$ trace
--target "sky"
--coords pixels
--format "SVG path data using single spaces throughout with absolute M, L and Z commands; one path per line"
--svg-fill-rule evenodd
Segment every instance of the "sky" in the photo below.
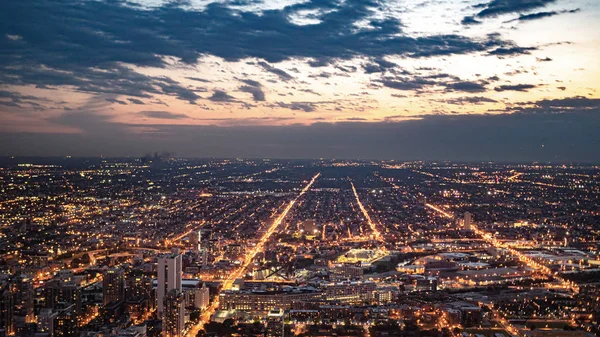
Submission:
M 184 157 L 303 158 L 498 161 L 600 162 L 600 7 L 597 0 L 408 0 L 388 1 L 366 0 L 178 0 L 0 0 L 0 156 L 139 156 L 160 150 Z

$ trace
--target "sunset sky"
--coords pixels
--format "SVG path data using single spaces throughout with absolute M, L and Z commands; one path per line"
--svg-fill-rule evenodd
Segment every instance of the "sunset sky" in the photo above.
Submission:
M 161 0 L 6 0 L 0 3 L 0 155 L 138 156 L 155 151 L 168 151 L 180 156 L 225 157 L 326 158 L 585 161 L 600 161 L 600 3 L 596 0 L 406 0 L 402 1 L 302 0 L 165 1 Z

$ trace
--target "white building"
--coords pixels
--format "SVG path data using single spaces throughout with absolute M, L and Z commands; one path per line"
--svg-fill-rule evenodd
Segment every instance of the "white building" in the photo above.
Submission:
M 196 288 L 195 299 L 195 307 L 199 309 L 204 310 L 209 306 L 210 298 L 210 292 L 208 286 L 207 288 L 205 284 L 200 288 Z

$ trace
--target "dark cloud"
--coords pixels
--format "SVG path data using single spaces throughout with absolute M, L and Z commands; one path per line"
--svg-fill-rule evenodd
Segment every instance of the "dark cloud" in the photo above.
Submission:
M 255 86 L 247 85 L 239 88 L 240 91 L 245 92 L 252 94 L 254 101 L 265 101 L 265 95 L 264 91 L 259 87 L 261 86 Z
M 575 10 L 556 11 L 538 12 L 536 13 L 520 15 L 519 17 L 510 21 L 529 21 L 536 20 L 548 17 L 550 17 L 565 13 L 575 13 L 579 11 L 581 9 L 573 9 Z
M 336 64 L 336 69 L 340 70 L 341 71 L 347 73 L 352 73 L 357 71 L 357 67 L 349 65 L 343 65 L 345 66 L 337 65 Z
M 199 82 L 205 83 L 209 83 L 212 81 L 201 78 L 197 77 L 186 77 L 186 79 L 187 79 Z
M 294 79 L 294 77 L 285 71 L 277 68 L 263 61 L 256 63 L 260 66 L 265 70 L 272 73 L 276 75 L 283 81 L 289 81 Z
M 536 47 L 500 47 L 502 48 L 497 48 L 490 51 L 489 53 L 490 55 L 503 56 L 522 55 L 526 54 L 530 54 L 530 51 L 534 50 L 538 50 L 537 49 Z
M 169 111 L 142 111 L 138 113 L 146 117 L 158 119 L 183 119 L 188 118 L 188 116 L 184 114 L 168 112 Z
M 476 5 L 475 7 L 484 9 L 477 13 L 477 17 L 492 17 L 504 14 L 512 13 L 531 10 L 542 7 L 544 7 L 548 4 L 553 3 L 557 0 L 493 0 L 485 4 Z
M 485 86 L 479 83 L 466 81 L 465 82 L 461 82 L 451 83 L 446 86 L 447 90 L 450 91 L 459 91 L 475 93 L 478 92 L 485 92 L 486 90 Z
M 379 81 L 381 83 L 386 87 L 398 90 L 415 90 L 422 89 L 427 86 L 431 86 L 437 84 L 437 82 L 432 80 L 421 77 L 410 78 L 406 77 L 402 78 L 398 77 L 396 78 L 385 78 Z
M 374 83 L 381 83 L 386 87 L 398 90 L 410 91 L 411 90 L 421 90 L 435 86 L 445 87 L 445 91 L 458 91 L 475 93 L 480 92 L 484 92 L 488 89 L 482 84 L 477 82 L 467 81 L 461 81 L 458 77 L 443 73 L 426 76 L 415 76 L 393 77 L 385 77 L 380 80 L 378 80 Z
M 461 24 L 466 25 L 477 25 L 482 23 L 482 22 L 476 19 L 472 16 L 466 16 L 461 20 Z
M 539 62 L 549 62 L 553 60 L 549 57 L 544 57 L 546 58 L 537 58 L 535 59 Z
M 236 99 L 228 94 L 224 91 L 220 90 L 214 90 L 213 95 L 209 97 L 209 100 L 216 102 L 234 102 L 237 100 Z
M 246 84 L 250 86 L 256 87 L 260 87 L 263 85 L 259 82 L 254 80 L 248 79 L 243 79 L 239 80 Z
M 185 10 L 176 3 L 144 10 L 121 2 L 108 0 L 92 1 L 33 0 L 29 1 L 0 1 L 0 36 L 16 36 L 20 38 L 4 39 L 0 59 L 0 83 L 45 86 L 72 86 L 80 91 L 142 97 L 166 94 L 194 104 L 199 97 L 192 90 L 163 78 L 142 75 L 122 65 L 129 64 L 145 67 L 166 67 L 170 58 L 185 63 L 195 63 L 200 55 L 213 55 L 232 61 L 248 58 L 263 59 L 258 64 L 284 81 L 294 79 L 290 74 L 269 64 L 295 58 L 306 58 L 325 64 L 337 59 L 350 59 L 358 56 L 379 59 L 387 55 L 418 57 L 471 53 L 505 45 L 497 39 L 477 40 L 458 35 L 445 35 L 421 37 L 410 37 L 402 34 L 401 23 L 398 19 L 371 20 L 369 30 L 355 30 L 354 22 L 367 18 L 378 5 L 375 1 L 338 1 L 315 0 L 277 10 L 268 10 L 261 13 L 242 12 L 217 3 L 210 4 L 202 11 Z M 288 15 L 303 8 L 333 9 L 321 17 L 321 23 L 313 25 L 296 25 L 288 20 Z M 192 81 L 207 82 L 203 79 L 190 77 Z
M 138 99 L 132 98 L 128 98 L 127 100 L 132 103 L 138 105 L 143 105 L 144 103 L 143 101 Z
M 384 72 L 388 70 L 393 70 L 397 65 L 398 64 L 381 59 L 376 59 L 371 62 L 366 64 L 362 66 L 365 72 L 365 73 L 369 74 L 373 73 Z
M 333 60 L 328 58 L 323 58 L 319 59 L 313 59 L 308 62 L 309 66 L 314 67 L 325 67 L 329 65 L 333 62 Z
M 298 110 L 306 112 L 311 112 L 315 111 L 316 107 L 315 103 L 309 102 L 293 102 L 289 103 L 277 102 L 278 107 L 286 108 L 292 110 Z
M 18 92 L 8 91 L 4 90 L 0 90 L 0 105 L 8 107 L 25 108 L 27 107 L 32 108 L 35 110 L 43 110 L 43 105 L 39 103 L 46 103 L 50 101 L 45 98 L 29 95 L 24 95 Z
M 138 73 L 122 65 L 115 65 L 109 68 L 92 68 L 78 67 L 71 64 L 64 67 L 69 67 L 69 71 L 56 69 L 50 69 L 46 67 L 28 67 L 21 64 L 10 66 L 5 66 L 0 63 L 0 83 L 11 85 L 62 86 L 74 87 L 76 91 L 104 95 L 131 96 L 139 98 L 150 98 L 154 95 L 170 95 L 193 103 L 200 97 L 192 90 L 185 88 L 170 78 L 149 76 Z
M 538 86 L 531 84 L 518 84 L 516 85 L 501 85 L 497 87 L 494 88 L 495 91 L 500 91 L 498 92 L 507 91 L 523 91 L 521 92 L 527 91 L 536 87 Z
M 472 105 L 470 104 L 479 105 L 485 103 L 493 103 L 498 102 L 495 100 L 487 97 L 479 96 L 471 96 L 469 97 L 463 97 L 445 100 L 443 102 L 448 103 L 446 104 L 461 105 L 467 104 Z
M 562 99 L 547 99 L 538 101 L 534 103 L 534 107 L 525 111 L 536 113 L 562 113 L 600 110 L 600 99 L 590 99 L 583 96 L 576 96 Z
M 123 105 L 127 105 L 127 102 L 113 98 L 108 98 L 104 99 L 108 102 L 113 103 L 115 103 Z
M 320 94 L 315 91 L 311 89 L 298 89 L 299 91 L 309 93 L 317 96 L 321 96 L 321 94 Z

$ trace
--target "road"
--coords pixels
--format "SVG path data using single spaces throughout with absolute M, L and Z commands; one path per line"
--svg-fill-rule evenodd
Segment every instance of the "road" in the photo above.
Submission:
M 385 241 L 381 233 L 377 228 L 376 224 L 372 219 L 365 207 L 363 205 L 360 199 L 356 189 L 353 183 L 351 182 L 350 181 L 358 206 L 361 211 L 372 231 L 373 235 L 377 241 L 385 245 Z
M 498 240 L 491 233 L 481 229 L 473 222 L 471 225 L 471 230 L 490 245 L 498 249 L 506 249 L 514 256 L 530 268 L 548 277 L 551 277 L 558 281 L 558 288 L 576 293 L 579 291 L 579 287 L 573 282 L 567 280 L 560 277 L 546 266 L 535 261 L 521 252 Z M 493 306 L 489 306 L 496 320 L 500 325 L 502 327 L 513 335 L 523 336 L 522 332 L 517 329 L 496 310 Z M 448 218 L 454 218 L 454 216 L 437 206 L 429 204 L 425 204 L 425 206 Z
M 257 254 L 263 251 L 266 243 L 282 222 L 290 211 L 301 197 L 309 190 L 321 174 L 317 173 L 293 200 L 289 202 L 283 210 L 266 231 L 253 249 L 246 253 L 244 261 L 238 269 L 227 277 L 223 282 L 221 291 L 230 289 L 236 279 L 242 277 Z M 191 337 L 195 337 L 198 332 L 202 329 L 205 324 L 209 322 L 219 305 L 218 301 L 220 294 L 217 294 L 216 299 L 205 311 L 201 316 L 199 323 L 195 325 L 187 332 L 186 336 Z

